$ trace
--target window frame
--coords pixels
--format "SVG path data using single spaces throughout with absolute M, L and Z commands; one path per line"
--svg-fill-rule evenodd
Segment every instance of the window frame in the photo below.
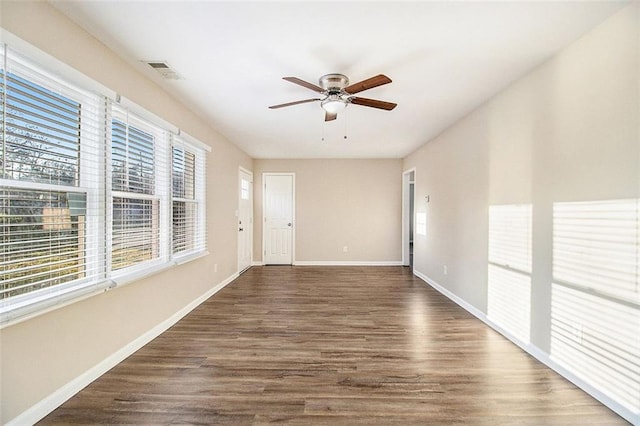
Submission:
M 206 151 L 200 143 L 187 135 L 181 134 L 172 134 L 171 142 L 171 164 L 170 168 L 171 172 L 171 216 L 172 220 L 171 227 L 171 254 L 179 261 L 183 261 L 192 257 L 197 257 L 206 252 L 207 245 L 206 220 L 206 160 L 205 162 Z M 173 149 L 179 149 L 194 156 L 193 198 L 187 198 L 185 193 L 185 197 L 175 197 L 173 190 L 173 178 L 174 166 L 173 162 L 174 158 L 173 153 Z M 191 249 L 176 251 L 174 239 L 175 229 L 173 223 L 173 218 L 174 212 L 173 208 L 174 202 L 178 202 L 185 203 L 185 210 L 189 204 L 195 207 L 194 212 L 192 235 Z
M 206 190 L 206 154 L 211 151 L 210 147 L 182 132 L 174 126 L 132 102 L 119 96 L 67 66 L 47 57 L 16 38 L 20 52 L 6 45 L 0 45 L 0 64 L 4 73 L 14 73 L 8 62 L 18 60 L 22 71 L 15 74 L 29 82 L 68 97 L 74 101 L 78 100 L 73 95 L 77 92 L 92 98 L 93 103 L 85 108 L 85 102 L 81 101 L 80 135 L 77 186 L 0 178 L 0 188 L 10 190 L 40 190 L 83 194 L 86 201 L 84 242 L 79 252 L 92 262 L 84 261 L 85 268 L 91 266 L 91 275 L 13 296 L 0 299 L 0 329 L 102 292 L 132 282 L 182 263 L 197 259 L 208 254 L 206 236 L 190 250 L 174 253 L 172 243 L 172 210 L 171 149 L 175 141 L 195 153 L 194 199 L 186 201 L 196 205 L 197 217 L 194 234 L 206 235 Z M 111 152 L 111 118 L 122 111 L 126 111 L 129 125 L 144 125 L 143 129 L 152 128 L 156 137 L 154 146 L 161 150 L 153 163 L 155 174 L 154 195 L 123 191 L 114 191 L 112 187 Z M 112 269 L 113 215 L 113 199 L 120 196 L 155 200 L 158 204 L 158 249 L 160 254 L 157 258 L 116 270 Z M 1 102 L 5 100 L 4 78 L 0 78 L 3 90 Z M 6 114 L 3 107 L 0 120 L 4 127 Z M 96 119 L 95 127 L 84 116 Z M 21 53 L 26 50 L 34 60 Z M 55 68 L 55 74 L 48 71 Z M 64 91 L 67 86 L 70 95 Z
M 108 165 L 105 176 L 106 189 L 109 202 L 110 216 L 109 226 L 107 231 L 108 245 L 107 265 L 113 279 L 125 277 L 129 274 L 134 274 L 163 265 L 171 260 L 171 252 L 167 246 L 169 240 L 167 227 L 169 207 L 169 182 L 167 166 L 167 154 L 169 147 L 170 131 L 153 122 L 153 118 L 147 118 L 118 103 L 109 102 L 107 126 L 107 149 Z M 153 230 L 153 216 L 152 220 L 152 244 L 156 245 L 157 255 L 152 258 L 114 269 L 113 263 L 114 241 L 114 198 L 150 201 L 157 203 L 157 213 L 156 224 L 157 230 Z M 114 190 L 112 172 L 113 160 L 112 156 L 113 142 L 112 128 L 114 120 L 121 121 L 124 125 L 128 136 L 130 127 L 143 132 L 149 133 L 153 138 L 153 155 L 154 173 L 152 189 L 152 194 L 141 192 Z M 130 243 L 136 241 L 130 239 Z
M 79 104 L 79 113 L 78 160 L 75 173 L 74 185 L 35 181 L 31 179 L 10 179 L 0 176 L 0 187 L 7 190 L 32 191 L 41 191 L 53 193 L 75 193 L 84 194 L 86 202 L 83 251 L 78 251 L 78 263 L 84 262 L 85 277 L 47 286 L 21 294 L 0 299 L 0 328 L 20 318 L 44 312 L 62 303 L 62 299 L 73 297 L 80 297 L 89 292 L 96 292 L 109 285 L 105 280 L 105 271 L 100 265 L 99 257 L 103 255 L 100 241 L 95 244 L 87 244 L 89 236 L 100 235 L 103 213 L 99 200 L 103 197 L 104 191 L 93 177 L 96 167 L 100 173 L 100 161 L 96 161 L 96 147 L 104 142 L 96 126 L 97 118 L 104 114 L 103 97 L 59 77 L 6 45 L 0 45 L 0 56 L 2 63 L 3 77 L 0 81 L 2 85 L 2 99 L 3 105 L 1 122 L 3 127 L 2 143 L 7 135 L 4 131 L 8 121 L 6 110 L 7 105 L 6 74 L 12 74 L 41 90 L 49 91 Z M 45 127 L 52 125 L 46 122 L 40 124 Z

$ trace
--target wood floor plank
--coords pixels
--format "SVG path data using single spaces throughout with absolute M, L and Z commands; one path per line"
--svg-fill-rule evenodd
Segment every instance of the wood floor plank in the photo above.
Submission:
M 269 267 L 253 267 L 161 335 L 44 418 L 40 424 L 160 424 L 175 423 L 204 424 L 382 424 L 386 425 L 431 424 L 613 425 L 627 422 L 425 284 L 404 267 Z

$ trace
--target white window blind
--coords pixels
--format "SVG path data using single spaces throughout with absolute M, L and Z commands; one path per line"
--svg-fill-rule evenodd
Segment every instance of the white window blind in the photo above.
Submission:
M 204 200 L 205 168 L 205 154 L 203 150 L 190 144 L 179 136 L 174 136 L 172 151 L 172 245 L 174 254 L 185 254 L 203 251 L 206 247 L 205 206 Z
M 173 264 L 172 259 L 188 260 L 206 250 L 205 191 L 207 146 L 190 137 L 174 135 L 168 130 L 172 126 L 129 102 L 126 108 L 59 78 L 2 45 L 0 53 L 0 326 L 107 287 L 112 287 Z
M 524 342 L 530 342 L 530 309 L 532 258 L 532 207 L 529 203 L 521 205 L 498 205 L 490 206 L 489 213 L 488 301 L 488 317 L 497 324 Z
M 2 68 L 0 72 L 1 118 L 0 169 L 0 299 L 4 302 L 0 307 L 0 312 L 5 320 L 8 315 L 7 306 L 26 306 L 42 299 L 52 299 L 72 289 L 86 288 L 99 282 L 105 275 L 104 218 L 104 187 L 94 177 L 103 175 L 101 125 L 104 115 L 104 102 L 102 98 L 58 79 L 35 66 L 13 51 L 2 48 Z
M 4 129 L 3 160 L 3 176 L 8 179 L 48 183 L 58 185 L 79 186 L 81 102 L 56 93 L 42 86 L 30 82 L 14 73 L 3 74 L 6 93 L 6 124 Z
M 155 191 L 155 168 L 154 164 L 155 138 L 151 131 L 147 132 L 133 125 L 128 124 L 128 116 L 123 122 L 115 117 L 112 121 L 112 189 L 118 191 L 153 195 Z
M 168 259 L 167 241 L 162 230 L 166 228 L 168 196 L 168 168 L 167 164 L 168 136 L 166 131 L 116 105 L 111 106 L 111 141 L 112 223 L 111 246 L 111 269 L 115 271 L 150 262 L 162 262 Z
M 553 211 L 553 265 L 551 355 L 555 360 L 600 391 L 637 415 L 640 415 L 640 287 L 639 275 L 640 255 L 640 202 L 636 199 L 555 203 Z

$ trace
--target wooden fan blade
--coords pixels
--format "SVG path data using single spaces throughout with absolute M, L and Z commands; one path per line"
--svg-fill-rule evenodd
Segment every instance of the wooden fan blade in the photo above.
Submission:
M 324 90 L 318 86 L 300 79 L 296 77 L 283 77 L 283 79 L 293 83 L 304 87 L 319 93 L 322 93 Z
M 322 100 L 318 98 L 313 98 L 315 99 L 309 99 L 281 104 L 271 106 L 267 107 L 270 109 L 274 109 L 295 105 Z
M 325 115 L 325 121 L 331 121 L 336 119 L 337 117 L 337 113 L 332 113 L 326 112 Z
M 380 74 L 380 75 L 375 76 L 357 83 L 351 85 L 344 88 L 344 91 L 350 94 L 354 94 L 362 91 L 393 82 L 390 78 L 384 75 Z
M 396 103 L 387 102 L 379 100 L 364 98 L 358 97 L 354 97 L 349 101 L 354 104 L 386 110 L 390 110 L 394 109 L 397 105 Z

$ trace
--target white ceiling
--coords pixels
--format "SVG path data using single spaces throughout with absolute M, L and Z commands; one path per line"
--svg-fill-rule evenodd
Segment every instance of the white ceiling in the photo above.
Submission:
M 56 7 L 209 122 L 218 131 L 254 158 L 401 158 L 412 152 L 496 93 L 620 9 L 625 2 L 574 1 L 570 2 L 336 2 L 94 1 L 51 1 Z M 316 84 L 321 74 L 345 73 L 353 83 L 383 72 L 394 82 L 362 92 L 357 95 L 398 103 L 398 107 L 390 112 L 351 104 L 336 121 L 324 123 L 324 113 L 317 102 L 273 110 L 266 108 L 271 105 L 316 97 L 314 92 L 281 79 L 291 75 Z M 142 60 L 165 60 L 184 78 L 180 81 L 164 80 Z

